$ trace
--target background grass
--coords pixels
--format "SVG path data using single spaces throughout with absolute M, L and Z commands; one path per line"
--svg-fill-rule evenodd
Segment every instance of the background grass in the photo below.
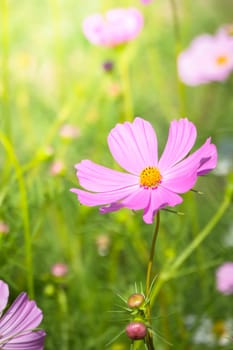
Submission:
M 104 216 L 99 215 L 98 209 L 81 206 L 69 189 L 78 186 L 73 165 L 86 158 L 110 167 L 116 167 L 107 147 L 107 135 L 114 124 L 138 115 L 152 122 L 158 135 L 160 152 L 165 144 L 170 120 L 186 116 L 196 124 L 198 131 L 197 148 L 209 135 L 218 146 L 220 166 L 224 160 L 229 165 L 226 171 L 221 169 L 198 181 L 196 188 L 205 194 L 201 196 L 192 192 L 184 195 L 184 203 L 178 207 L 186 215 L 178 216 L 162 211 L 160 229 L 156 250 L 155 273 L 173 261 L 197 235 L 218 209 L 223 198 L 229 174 L 232 170 L 233 102 L 232 96 L 233 76 L 223 83 L 216 83 L 179 90 L 176 75 L 176 47 L 185 48 L 195 36 L 205 32 L 214 33 L 221 26 L 232 21 L 232 2 L 227 0 L 177 1 L 177 11 L 179 22 L 179 38 L 175 35 L 171 2 L 157 0 L 144 7 L 139 0 L 129 1 L 35 0 L 18 2 L 2 0 L 0 4 L 0 41 L 1 153 L 0 219 L 10 226 L 9 234 L 1 236 L 0 277 L 10 285 L 12 301 L 20 291 L 27 290 L 44 312 L 43 327 L 47 333 L 45 349 L 86 349 L 103 349 L 108 342 L 124 329 L 129 315 L 110 312 L 120 310 L 124 304 L 117 294 L 127 298 L 135 289 L 135 284 L 144 286 L 146 269 L 153 230 L 153 226 L 144 224 L 140 213 L 133 213 L 126 209 Z M 153 313 L 154 331 L 165 339 L 156 338 L 156 349 L 185 349 L 222 348 L 218 343 L 219 330 L 232 316 L 232 296 L 224 296 L 215 290 L 215 268 L 223 262 L 232 260 L 232 223 L 232 207 L 230 207 L 208 237 L 187 260 L 177 276 L 165 283 L 156 298 Z M 107 49 L 90 45 L 81 32 L 81 20 L 93 12 L 121 6 L 136 6 L 144 13 L 145 25 L 139 37 L 121 49 Z M 81 129 L 78 139 L 65 140 L 58 134 L 63 124 L 71 124 Z M 70 270 L 64 278 L 55 278 L 51 273 L 51 266 L 57 262 L 65 262 Z M 194 340 L 197 329 L 204 329 L 203 318 L 212 322 L 202 344 L 196 344 Z M 114 350 L 130 349 L 130 341 L 123 335 L 106 348 Z M 51 165 L 58 160 L 63 162 L 63 172 L 55 176 L 51 176 Z M 102 62 L 112 60 L 115 66 L 111 74 L 102 70 Z M 108 246 L 101 252 L 98 241 L 104 236 Z M 213 345 L 208 339 L 209 334 L 215 338 Z M 225 345 L 228 350 L 233 345 Z M 47 153 L 50 146 L 52 153 Z

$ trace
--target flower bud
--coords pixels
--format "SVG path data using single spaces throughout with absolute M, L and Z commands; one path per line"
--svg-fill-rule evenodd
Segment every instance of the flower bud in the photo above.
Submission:
M 107 72 L 111 72 L 112 71 L 114 67 L 114 63 L 112 61 L 108 60 L 108 61 L 103 62 L 102 66 L 103 70 Z
M 127 303 L 130 308 L 135 309 L 133 308 L 138 308 L 144 303 L 145 299 L 144 295 L 139 293 L 135 293 L 131 295 L 128 299 Z
M 126 333 L 129 338 L 133 340 L 140 340 L 144 338 L 145 338 L 147 331 L 146 325 L 144 323 L 140 322 L 130 322 L 126 327 Z

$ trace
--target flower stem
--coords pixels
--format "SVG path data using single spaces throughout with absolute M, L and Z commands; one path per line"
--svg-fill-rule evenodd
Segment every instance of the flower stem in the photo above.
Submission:
M 152 241 L 150 253 L 149 260 L 147 267 L 146 280 L 146 296 L 149 300 L 149 296 L 151 289 L 151 283 L 152 269 L 154 257 L 156 241 L 158 234 L 160 222 L 160 213 L 158 210 L 155 229 Z M 147 335 L 145 339 L 148 350 L 155 350 L 153 342 L 153 336 L 150 330 L 149 329 Z M 150 300 L 147 305 L 146 313 L 148 322 L 151 323 L 151 307 Z
M 178 15 L 177 10 L 176 1 L 174 0 L 170 0 L 171 12 L 172 12 L 173 28 L 175 40 L 175 45 L 176 61 L 179 54 L 181 50 L 181 42 L 180 27 Z M 186 102 L 185 87 L 183 83 L 181 82 L 179 78 L 177 68 L 176 71 L 177 87 L 179 99 L 179 106 L 180 116 L 185 116 L 186 114 Z
M 121 83 L 123 98 L 123 110 L 122 114 L 124 114 L 120 117 L 121 121 L 132 121 L 134 116 L 133 113 L 133 106 L 131 90 L 129 72 L 129 58 L 127 54 L 127 52 L 123 52 L 121 57 L 119 61 L 119 71 L 120 75 Z
M 8 0 L 4 0 L 0 2 L 0 18 L 2 30 L 2 35 L 1 39 L 2 45 L 1 44 L 2 50 L 1 48 L 2 54 L 2 69 L 1 67 L 2 75 L 2 105 L 3 125 L 3 129 L 5 133 L 11 141 L 11 123 L 10 112 L 9 91 L 10 89 L 9 86 L 9 44 L 8 13 Z
M 199 246 L 207 237 L 212 231 L 213 229 L 220 220 L 227 209 L 230 205 L 232 200 L 233 192 L 233 175 L 232 178 L 229 178 L 229 182 L 225 192 L 225 195 L 222 202 L 217 211 L 212 218 L 203 229 L 177 258 L 174 262 L 168 269 L 161 272 L 151 293 L 151 305 L 152 305 L 159 291 L 164 283 L 165 282 L 174 277 L 176 272 L 183 264 L 189 257 Z
M 155 250 L 155 246 L 158 233 L 159 229 L 160 221 L 160 213 L 158 210 L 157 214 L 156 218 L 157 218 L 155 229 L 152 241 L 151 247 L 149 260 L 147 268 L 146 281 L 146 296 L 148 296 L 150 290 L 151 280 L 151 275 L 153 262 Z
M 25 262 L 27 273 L 27 287 L 29 296 L 32 298 L 34 297 L 33 271 L 32 254 L 32 243 L 30 231 L 28 204 L 26 186 L 24 181 L 22 168 L 16 156 L 13 148 L 8 138 L 4 134 L 0 132 L 0 141 L 3 145 L 13 166 L 14 166 L 19 187 L 19 190 L 21 198 L 20 202 L 21 206 L 22 219 L 24 230 L 25 255 Z

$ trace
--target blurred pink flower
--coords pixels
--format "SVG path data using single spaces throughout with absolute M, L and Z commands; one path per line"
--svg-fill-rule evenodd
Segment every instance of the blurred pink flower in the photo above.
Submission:
M 178 56 L 178 71 L 180 79 L 186 84 L 193 86 L 208 83 L 212 81 L 223 81 L 228 78 L 233 69 L 233 37 L 229 35 L 224 30 L 220 30 L 214 35 L 203 34 L 194 39 L 189 47 Z
M 129 41 L 135 38 L 140 32 L 143 26 L 143 17 L 141 13 L 138 9 L 134 8 L 116 8 L 108 11 L 103 15 L 98 13 L 88 16 L 83 22 L 83 31 L 87 39 L 92 43 L 96 45 L 104 46 L 109 47 L 113 47 L 118 45 Z
M 75 126 L 68 124 L 66 124 L 62 126 L 60 130 L 60 136 L 65 139 L 75 139 L 75 138 L 79 137 L 80 133 L 80 129 Z
M 62 263 L 57 263 L 53 265 L 51 269 L 51 273 L 55 276 L 57 277 L 61 277 L 65 276 L 68 272 L 68 266 L 66 264 Z
M 8 224 L 2 221 L 0 221 L 0 233 L 5 234 L 7 234 L 9 232 L 9 228 Z
M 29 300 L 27 294 L 22 292 L 2 316 L 2 312 L 5 308 L 8 302 L 9 293 L 9 289 L 7 284 L 0 279 L 0 349 L 5 350 L 13 350 L 11 349 L 19 350 L 24 349 L 43 350 L 44 346 L 45 331 L 41 330 L 34 331 L 35 328 L 38 327 L 42 320 L 42 311 L 37 306 L 35 302 Z
M 77 176 L 81 185 L 88 191 L 73 188 L 71 191 L 77 194 L 80 203 L 90 206 L 101 205 L 101 213 L 105 213 L 118 210 L 124 207 L 134 210 L 144 209 L 144 213 L 143 218 L 146 223 L 151 224 L 157 211 L 167 206 L 174 206 L 182 202 L 182 198 L 177 193 L 183 193 L 191 189 L 194 185 L 198 176 L 206 174 L 216 166 L 217 158 L 217 153 L 215 145 L 211 144 L 211 140 L 209 137 L 202 146 L 192 154 L 187 156 L 194 144 L 196 139 L 196 129 L 193 123 L 186 119 L 175 120 L 171 122 L 167 143 L 159 161 L 158 159 L 157 142 L 157 138 L 151 124 L 142 118 L 137 117 L 132 123 L 117 124 L 115 128 L 111 131 L 108 137 L 108 144 L 111 152 L 114 158 L 128 173 L 124 173 L 98 165 L 89 160 L 84 160 L 75 166 L 77 170 Z
M 141 3 L 145 4 L 149 4 L 152 0 L 141 0 Z
M 65 169 L 63 161 L 59 160 L 57 160 L 53 162 L 50 168 L 50 172 L 52 176 L 55 176 L 63 174 L 63 173 Z
M 219 267 L 216 272 L 216 287 L 218 291 L 224 294 L 233 294 L 233 262 L 226 262 Z

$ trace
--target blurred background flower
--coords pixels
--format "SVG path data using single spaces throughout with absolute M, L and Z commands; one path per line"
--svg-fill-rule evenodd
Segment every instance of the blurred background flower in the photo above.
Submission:
M 215 35 L 203 34 L 195 38 L 187 49 L 182 52 L 178 57 L 178 71 L 180 79 L 187 85 L 196 85 L 208 83 L 214 81 L 222 81 L 226 80 L 233 70 L 233 37 L 229 35 L 225 30 L 220 30 Z
M 62 138 L 67 139 L 74 139 L 79 137 L 80 135 L 80 129 L 74 125 L 66 124 L 62 126 L 59 133 Z
M 122 44 L 131 40 L 138 36 L 143 26 L 143 16 L 139 10 L 133 7 L 131 8 L 118 8 L 112 9 L 108 11 L 103 15 L 99 13 L 94 14 L 87 17 L 85 19 L 83 22 L 83 30 L 84 34 L 89 41 L 94 44 L 97 45 L 109 47 L 113 47 Z
M 0 233 L 5 234 L 7 234 L 8 233 L 10 229 L 8 224 L 6 222 L 2 221 L 0 221 Z
M 56 176 L 61 175 L 63 174 L 65 170 L 65 166 L 63 161 L 61 160 L 57 160 L 53 162 L 50 167 L 50 173 L 52 176 Z
M 227 295 L 229 294 L 233 294 L 233 262 L 226 262 L 220 266 L 216 271 L 216 287 L 218 291 L 222 293 Z
M 51 268 L 51 272 L 53 276 L 58 277 L 64 277 L 68 272 L 68 266 L 64 263 L 57 262 L 59 263 L 55 263 Z
M 141 3 L 145 4 L 149 4 L 152 0 L 141 0 Z

